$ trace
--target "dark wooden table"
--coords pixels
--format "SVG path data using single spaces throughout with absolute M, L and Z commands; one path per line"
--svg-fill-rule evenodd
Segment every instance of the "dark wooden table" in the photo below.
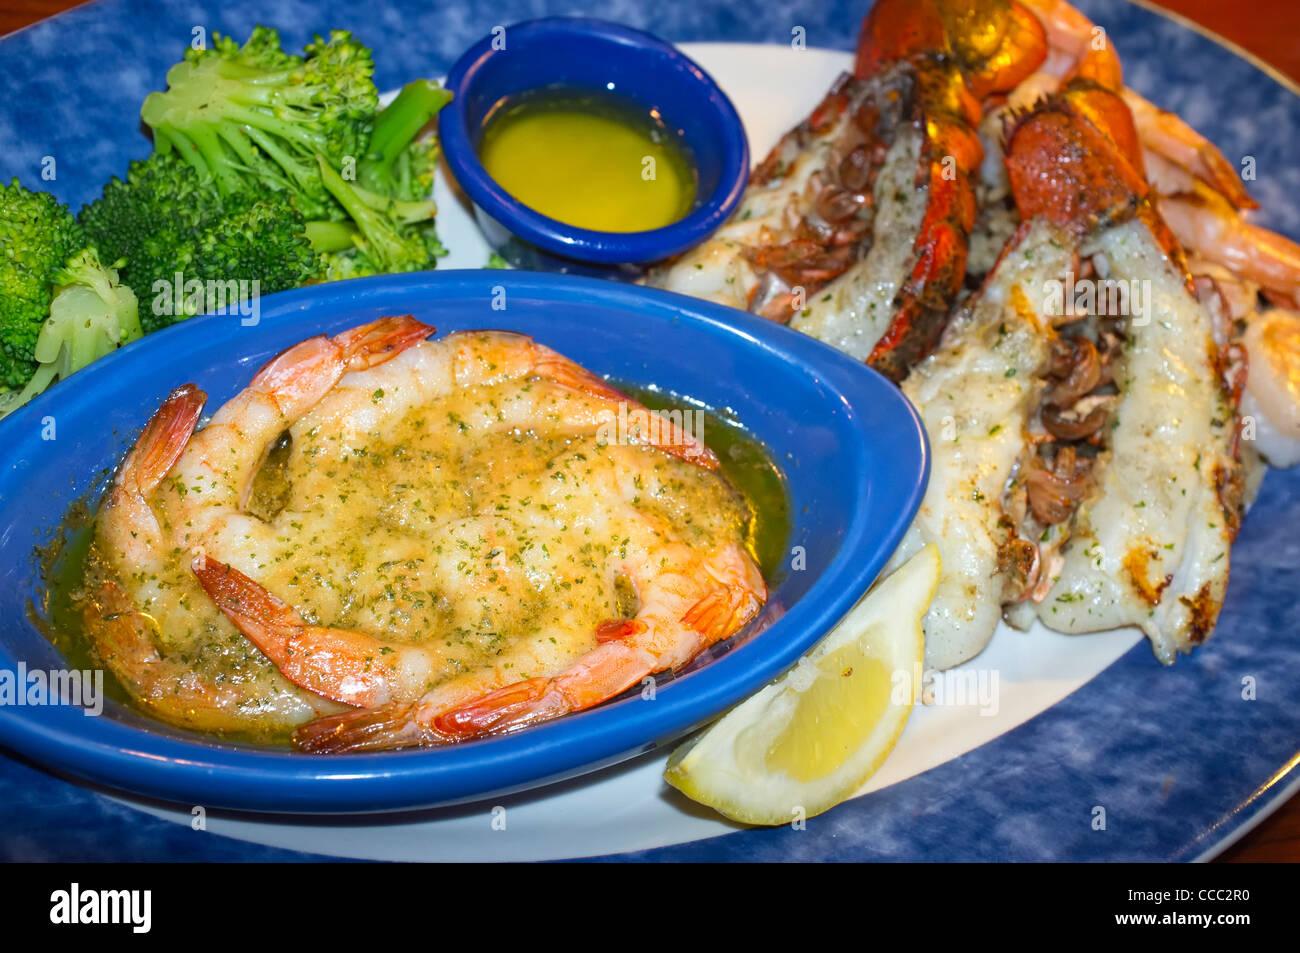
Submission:
M 1300 82 L 1300 12 L 1296 0 L 1257 0 L 1244 4 L 1238 0 L 1166 0 L 1161 6 L 1218 34 L 1265 61 L 1296 82 Z M 1221 857 L 1225 862 L 1300 861 L 1300 796 L 1296 796 Z M 79 4 L 74 0 L 0 0 L 0 36 Z

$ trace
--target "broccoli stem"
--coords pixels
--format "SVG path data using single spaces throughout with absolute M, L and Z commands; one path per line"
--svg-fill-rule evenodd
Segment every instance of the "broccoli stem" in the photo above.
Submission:
M 86 249 L 75 256 L 52 276 L 56 290 L 33 351 L 33 357 L 39 367 L 22 391 L 0 393 L 0 417 L 7 415 L 45 390 L 56 380 L 65 379 L 116 348 L 141 336 L 137 298 L 129 288 L 119 284 L 115 268 L 119 263 L 104 267 L 93 249 Z
M 360 174 L 365 177 L 388 174 L 397 158 L 435 114 L 452 99 L 452 94 L 429 80 L 419 79 L 404 86 L 395 99 L 377 115 L 368 148 L 368 154 L 361 164 Z
M 345 251 L 354 247 L 354 240 L 358 230 L 346 223 L 326 221 L 312 221 L 305 224 L 305 233 L 312 249 L 318 253 L 328 253 Z
M 403 257 L 402 238 L 382 213 L 374 209 L 363 200 L 349 183 L 345 182 L 322 155 L 317 157 L 324 186 L 342 206 L 358 227 L 372 254 L 372 258 L 386 271 L 392 270 Z
M 405 226 L 432 219 L 436 214 L 437 204 L 432 198 L 420 201 L 411 201 L 394 199 L 374 192 L 356 183 L 352 183 L 352 188 L 358 199 L 375 211 L 388 214 Z

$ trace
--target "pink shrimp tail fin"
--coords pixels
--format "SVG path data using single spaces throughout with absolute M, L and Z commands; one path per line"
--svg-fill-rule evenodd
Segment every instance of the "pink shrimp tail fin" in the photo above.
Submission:
M 146 494 L 154 490 L 179 459 L 192 434 L 207 398 L 207 394 L 193 384 L 186 384 L 172 391 L 148 422 L 125 460 L 117 476 L 118 485 L 134 484 L 133 488 Z
M 202 553 L 193 560 L 192 569 L 201 585 L 224 615 L 268 657 L 284 677 L 300 687 L 334 701 L 368 708 L 385 704 L 391 697 L 389 682 L 393 665 L 382 660 L 385 646 L 360 633 L 309 625 L 292 606 L 288 605 L 243 573 Z
M 327 697 L 336 696 L 329 683 L 321 678 L 314 666 L 307 664 L 294 651 L 295 639 L 305 628 L 304 621 L 295 610 L 244 574 L 228 565 L 201 553 L 193 560 L 191 568 L 200 584 L 223 614 L 271 660 L 286 678 L 299 686 Z
M 572 708 L 559 692 L 552 690 L 553 679 L 535 678 L 503 687 L 428 720 L 419 717 L 418 704 L 395 704 L 326 716 L 301 727 L 293 733 L 293 742 L 301 751 L 317 754 L 331 754 L 391 749 L 414 746 L 433 746 L 469 740 L 490 734 L 500 734 L 566 713 Z
M 404 704 L 357 710 L 320 718 L 296 729 L 292 736 L 293 743 L 302 751 L 315 754 L 334 754 L 438 744 L 454 739 L 442 737 L 414 717 L 414 705 Z
M 420 717 L 415 705 L 388 706 L 336 715 L 315 721 L 295 732 L 294 740 L 300 749 L 318 754 L 452 743 L 516 731 L 575 711 L 584 710 L 614 697 L 652 671 L 643 651 L 627 644 L 647 629 L 639 620 L 612 620 L 597 627 L 598 648 L 559 675 L 527 679 L 504 686 L 432 716 Z M 752 618 L 762 602 L 752 590 L 740 585 L 726 585 L 716 588 L 690 608 L 681 620 L 712 643 L 732 634 Z
M 537 373 L 567 388 L 600 398 L 614 405 L 626 405 L 627 412 L 652 413 L 647 408 L 602 378 L 559 354 L 540 359 L 536 366 Z M 640 439 L 659 450 L 711 471 L 717 469 L 720 464 L 714 452 L 692 434 L 660 414 L 653 426 L 648 428 L 648 433 L 637 435 Z
M 614 697 L 652 671 L 643 652 L 628 644 L 647 630 L 645 624 L 637 620 L 603 622 L 597 629 L 598 648 L 565 672 L 552 678 L 533 678 L 510 684 L 436 716 L 431 723 L 437 735 L 447 740 L 464 740 L 490 734 L 503 734 L 578 710 L 584 710 Z M 715 588 L 691 607 L 682 617 L 682 623 L 700 633 L 709 645 L 739 630 L 756 612 L 760 603 L 751 590 L 737 584 Z
M 336 335 L 332 340 L 343 349 L 343 360 L 348 371 L 368 369 L 383 363 L 426 339 L 437 330 L 409 315 L 387 316 Z
M 252 634 L 269 629 L 283 631 L 299 628 L 305 623 L 295 610 L 238 570 L 205 554 L 200 554 L 193 560 L 192 569 L 200 583 L 219 609 L 262 648 L 263 638 Z
M 466 740 L 488 734 L 500 734 L 559 716 L 573 710 L 573 704 L 555 687 L 555 678 L 533 678 L 508 685 L 488 693 L 473 701 L 436 716 L 432 724 L 438 734 L 450 740 Z
M 281 352 L 258 371 L 249 386 L 272 397 L 289 418 L 296 417 L 323 397 L 345 372 L 367 369 L 381 364 L 428 337 L 435 330 L 409 315 L 385 317 L 344 331 L 331 338 L 320 335 L 302 341 Z
M 749 587 L 734 584 L 720 587 L 711 591 L 692 606 L 682 617 L 682 623 L 695 630 L 710 644 L 724 639 L 738 631 L 756 615 L 763 602 Z

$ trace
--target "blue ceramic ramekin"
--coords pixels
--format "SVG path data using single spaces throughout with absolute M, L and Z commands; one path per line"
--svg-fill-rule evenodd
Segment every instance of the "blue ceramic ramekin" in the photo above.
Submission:
M 643 264 L 679 253 L 702 241 L 727 219 L 738 203 L 748 181 L 749 150 L 741 120 L 729 99 L 700 67 L 669 44 L 645 32 L 595 19 L 557 17 L 528 21 L 498 30 L 470 48 L 454 65 L 445 83 L 455 96 L 439 115 L 439 133 L 447 167 L 474 205 L 477 219 L 490 244 L 514 265 L 541 270 L 610 271 L 610 266 Z M 555 85 L 611 90 L 658 114 L 684 138 L 697 169 L 697 199 L 689 215 L 667 227 L 637 232 L 603 232 L 575 227 L 545 216 L 514 199 L 490 177 L 479 160 L 477 148 L 485 120 L 505 97 Z

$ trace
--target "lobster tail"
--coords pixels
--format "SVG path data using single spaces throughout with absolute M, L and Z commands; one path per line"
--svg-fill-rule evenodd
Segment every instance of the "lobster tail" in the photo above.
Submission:
M 1031 111 L 1014 117 L 1007 130 L 1006 165 L 1012 193 L 1023 220 L 1041 216 L 1079 236 L 1106 224 L 1118 224 L 1136 216 L 1148 226 L 1162 250 L 1183 274 L 1191 291 L 1183 250 L 1155 208 L 1152 191 L 1146 180 L 1141 148 L 1133 117 L 1120 93 L 1088 79 L 1076 78 L 1067 82 L 1057 94 L 1038 103 Z

